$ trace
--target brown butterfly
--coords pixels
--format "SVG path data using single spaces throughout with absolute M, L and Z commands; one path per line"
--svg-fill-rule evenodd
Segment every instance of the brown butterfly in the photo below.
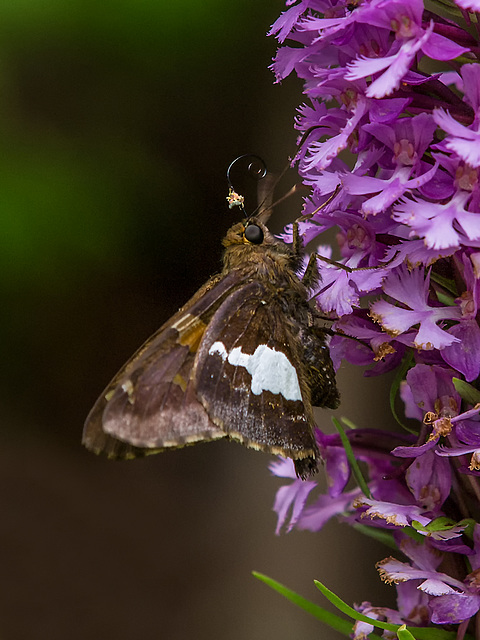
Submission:
M 86 420 L 82 442 L 95 453 L 105 452 L 109 458 L 131 458 L 187 445 L 227 437 L 252 448 L 294 459 L 296 474 L 304 480 L 315 472 L 319 454 L 314 435 L 313 406 L 336 408 L 339 402 L 334 370 L 318 312 L 310 302 L 308 292 L 318 279 L 317 258 L 313 253 L 301 280 L 296 274 L 302 266 L 304 254 L 295 223 L 293 246 L 273 237 L 265 225 L 269 212 L 265 211 L 231 227 L 223 241 L 223 270 L 213 277 L 135 353 L 114 378 L 97 401 Z

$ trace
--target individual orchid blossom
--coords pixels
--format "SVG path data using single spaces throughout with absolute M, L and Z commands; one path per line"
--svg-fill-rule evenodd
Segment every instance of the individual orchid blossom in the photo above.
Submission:
M 386 331 L 395 336 L 404 333 L 415 325 L 420 325 L 413 344 L 416 348 L 428 350 L 435 349 L 441 349 L 459 340 L 440 327 L 438 323 L 443 320 L 460 318 L 461 314 L 458 307 L 429 306 L 428 302 L 430 279 L 429 273 L 425 277 L 422 269 L 409 270 L 404 268 L 400 268 L 391 273 L 383 284 L 383 291 L 391 298 L 405 306 L 401 307 L 380 299 L 370 306 L 370 314 Z
M 271 464 L 272 473 L 284 480 L 275 502 L 278 529 L 319 531 L 332 517 L 390 535 L 399 553 L 377 563 L 382 580 L 397 586 L 397 611 L 364 601 L 356 610 L 368 616 L 372 624 L 358 618 L 352 636 L 363 640 L 374 631 L 375 620 L 408 625 L 415 637 L 415 626 L 448 625 L 460 638 L 476 631 L 471 619 L 480 611 L 480 71 L 479 0 L 442 0 L 442 4 L 417 0 L 287 0 L 287 8 L 270 29 L 281 44 L 272 66 L 277 82 L 294 73 L 304 81 L 304 102 L 298 109 L 295 125 L 302 137 L 294 162 L 305 186 L 309 188 L 299 229 L 305 243 L 320 244 L 322 231 L 336 229 L 340 262 L 335 265 L 327 248 L 319 251 L 320 280 L 311 301 L 333 320 L 330 352 L 336 369 L 345 361 L 368 368 L 366 375 L 378 375 L 401 366 L 393 389 L 404 403 L 404 416 L 394 415 L 407 430 L 387 434 L 372 414 L 372 429 L 349 429 L 336 435 L 316 433 L 327 481 L 325 492 L 312 479 L 305 483 L 295 477 L 292 461 Z M 282 237 L 289 243 L 293 237 L 290 227 Z

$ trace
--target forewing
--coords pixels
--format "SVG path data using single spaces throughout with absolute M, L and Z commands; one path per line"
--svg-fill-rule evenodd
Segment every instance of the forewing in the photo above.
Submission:
M 277 297 L 259 282 L 251 282 L 234 291 L 217 310 L 204 335 L 196 360 L 194 376 L 198 398 L 202 401 L 212 421 L 231 437 L 253 448 L 279 454 L 299 460 L 316 458 L 317 450 L 313 434 L 313 417 L 307 381 L 302 368 L 299 345 L 289 327 L 289 322 Z
M 192 378 L 192 372 L 196 354 L 210 320 L 226 297 L 241 284 L 235 272 L 223 277 L 215 277 L 202 287 L 189 302 L 151 337 L 121 369 L 96 402 L 85 423 L 83 442 L 92 451 L 105 453 L 110 457 L 133 457 L 172 447 L 177 447 L 202 440 L 209 440 L 225 437 L 225 432 L 210 420 L 203 406 L 197 399 Z

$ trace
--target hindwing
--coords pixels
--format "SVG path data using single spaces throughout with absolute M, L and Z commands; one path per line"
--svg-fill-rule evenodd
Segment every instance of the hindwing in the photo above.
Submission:
M 314 424 L 308 384 L 301 359 L 302 348 L 290 327 L 290 323 L 274 290 L 254 281 L 244 285 L 231 293 L 216 311 L 205 332 L 195 361 L 194 376 L 196 392 L 211 420 L 233 439 L 253 448 L 297 459 L 315 459 L 317 452 L 313 431 Z M 306 473 L 301 467 L 300 474 Z
M 293 331 L 275 290 L 257 281 L 243 282 L 234 271 L 225 276 L 213 278 L 171 319 L 152 336 L 123 367 L 104 391 L 87 418 L 83 439 L 85 446 L 98 453 L 103 452 L 114 458 L 129 458 L 196 442 L 228 437 L 253 448 L 294 458 L 298 475 L 305 477 L 315 470 L 318 452 L 313 433 L 314 424 L 311 400 L 309 373 L 302 361 L 303 348 L 299 338 Z

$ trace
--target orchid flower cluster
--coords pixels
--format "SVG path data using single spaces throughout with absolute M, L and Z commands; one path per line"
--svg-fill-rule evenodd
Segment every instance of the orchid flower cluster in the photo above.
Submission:
M 276 494 L 277 529 L 318 531 L 333 515 L 390 536 L 395 551 L 377 564 L 381 579 L 397 586 L 397 611 L 363 602 L 356 609 L 374 619 L 417 627 L 454 624 L 460 638 L 467 632 L 470 621 L 480 610 L 480 394 L 477 389 L 480 372 L 480 180 L 480 0 L 355 0 L 288 0 L 287 9 L 270 29 L 281 44 L 272 67 L 278 82 L 294 72 L 303 80 L 307 102 L 299 107 L 295 125 L 303 137 L 296 160 L 303 183 L 310 188 L 299 229 L 305 244 L 314 240 L 325 230 L 336 227 L 341 264 L 319 262 L 321 282 L 312 294 L 322 312 L 335 319 L 330 349 L 336 368 L 343 359 L 360 366 L 370 365 L 367 376 L 399 370 L 397 389 L 404 404 L 407 428 L 397 433 L 366 429 L 349 429 L 345 438 L 316 431 L 325 466 L 329 492 L 315 497 L 317 482 L 297 480 L 290 459 L 271 464 L 272 473 L 289 481 Z M 349 483 L 354 462 L 365 477 L 365 485 Z M 353 637 L 364 638 L 374 627 L 357 621 Z M 292 229 L 287 227 L 283 239 L 292 242 Z

